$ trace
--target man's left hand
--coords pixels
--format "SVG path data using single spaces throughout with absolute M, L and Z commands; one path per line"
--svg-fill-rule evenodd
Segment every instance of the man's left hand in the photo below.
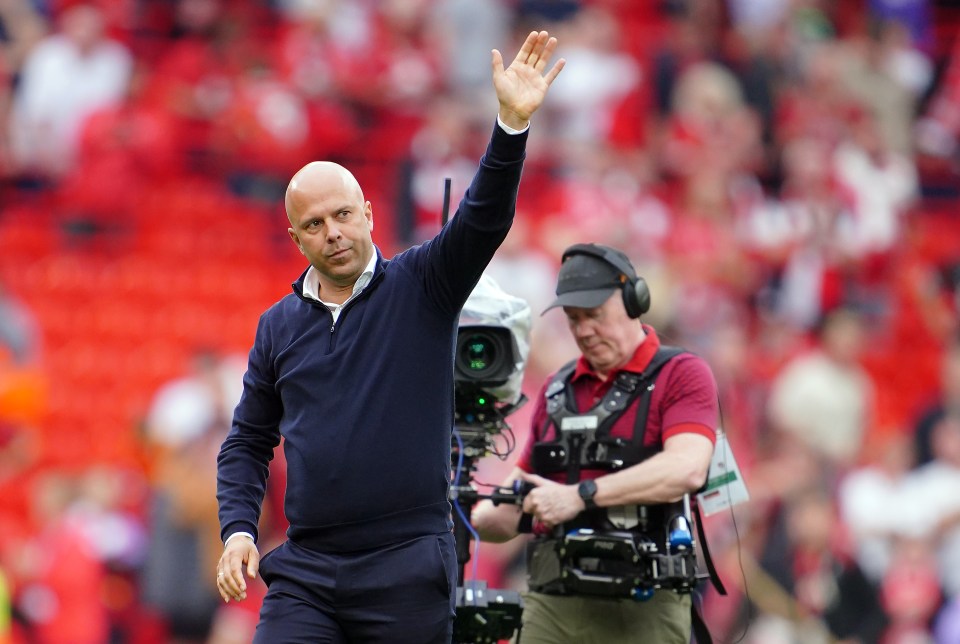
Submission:
M 557 46 L 557 38 L 550 37 L 547 31 L 533 31 L 528 36 L 513 62 L 505 70 L 501 53 L 497 49 L 492 50 L 493 81 L 500 107 L 499 115 L 502 122 L 513 129 L 522 130 L 528 125 L 530 118 L 543 102 L 548 88 L 564 66 L 565 60 L 560 58 L 546 74 L 544 71 Z
M 531 514 L 548 529 L 572 519 L 585 509 L 584 503 L 580 496 L 576 485 L 566 485 L 558 483 L 534 474 L 524 473 L 522 479 L 537 486 L 527 494 L 524 500 L 523 507 L 524 512 Z

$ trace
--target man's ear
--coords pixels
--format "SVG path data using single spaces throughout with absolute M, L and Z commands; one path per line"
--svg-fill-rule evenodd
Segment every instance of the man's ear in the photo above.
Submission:
M 301 253 L 305 255 L 304 249 L 299 240 L 299 238 L 293 228 L 288 228 L 288 233 L 293 241 L 296 245 Z

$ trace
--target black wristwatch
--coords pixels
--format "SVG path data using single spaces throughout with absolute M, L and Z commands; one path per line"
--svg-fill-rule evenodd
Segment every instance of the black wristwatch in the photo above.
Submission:
M 597 492 L 597 485 L 595 481 L 591 479 L 580 481 L 578 488 L 578 492 L 585 505 L 585 509 L 589 510 L 598 507 L 594 500 L 594 497 Z

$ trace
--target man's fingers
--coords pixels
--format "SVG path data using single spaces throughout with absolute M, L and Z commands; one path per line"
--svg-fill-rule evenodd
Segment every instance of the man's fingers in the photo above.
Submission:
M 250 554 L 249 559 L 247 566 L 247 574 L 250 579 L 255 579 L 257 576 L 259 565 L 259 560 L 260 558 L 258 553 L 255 551 Z
M 218 590 L 225 602 L 229 602 L 231 598 L 238 601 L 245 598 L 245 587 L 242 588 L 237 582 L 237 578 L 233 571 L 227 570 L 222 570 L 218 572 L 217 583 Z
M 541 73 L 546 69 L 546 67 L 556 50 L 558 43 L 557 39 L 554 37 L 550 37 L 546 42 L 543 49 L 538 58 L 534 66 L 537 71 Z
M 250 541 L 248 548 L 236 547 L 231 543 L 221 557 L 217 572 L 217 586 L 222 598 L 227 602 L 231 599 L 238 601 L 245 599 L 247 595 L 246 590 L 246 582 L 244 578 L 244 568 L 251 579 L 255 578 L 258 572 L 260 556 L 256 546 Z
M 527 63 L 541 71 L 555 46 L 556 48 L 556 39 L 549 36 L 548 32 L 544 31 L 540 31 L 537 35 L 530 55 L 527 59 Z M 553 42 L 553 47 L 549 47 L 552 40 Z
M 551 69 L 544 77 L 545 80 L 548 86 L 551 85 L 554 80 L 563 68 L 565 64 L 565 59 L 561 58 L 555 64 Z
M 492 66 L 494 75 L 496 76 L 504 73 L 504 68 L 502 55 L 500 51 L 496 49 L 492 49 Z
M 224 574 L 221 572 L 217 572 L 217 588 L 220 595 L 226 604 L 229 602 L 230 596 L 226 588 L 224 580 Z
M 522 64 L 526 63 L 531 55 L 533 54 L 535 46 L 541 32 L 532 31 L 527 37 L 513 62 Z

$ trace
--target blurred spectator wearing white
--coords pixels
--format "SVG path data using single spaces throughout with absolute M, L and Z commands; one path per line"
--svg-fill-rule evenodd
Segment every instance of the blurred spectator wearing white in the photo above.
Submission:
M 899 238 L 902 227 L 901 220 L 910 204 L 918 195 L 919 184 L 916 169 L 910 157 L 892 150 L 885 142 L 874 114 L 866 111 L 852 120 L 850 137 L 839 145 L 834 154 L 835 178 L 849 189 L 854 197 L 855 233 L 852 250 L 861 257 L 890 252 Z
M 146 419 L 147 438 L 151 443 L 173 449 L 180 447 L 200 437 L 212 426 L 230 422 L 233 412 L 242 391 L 242 378 L 245 363 L 238 357 L 223 359 L 205 351 L 200 351 L 195 358 L 193 373 L 170 381 L 161 387 L 155 394 Z
M 85 118 L 95 110 L 119 103 L 126 93 L 132 69 L 132 56 L 125 46 L 107 36 L 103 13 L 92 4 L 75 4 L 60 14 L 60 31 L 41 40 L 27 55 L 22 68 L 19 84 L 14 96 L 10 122 L 11 153 L 16 173 L 57 179 L 72 168 L 80 129 Z
M 572 151 L 578 153 L 590 146 L 608 140 L 614 111 L 620 102 L 643 81 L 642 70 L 637 60 L 622 49 L 622 34 L 615 15 L 598 5 L 579 10 L 570 21 L 558 25 L 569 52 L 565 76 L 555 85 L 548 113 L 553 119 L 553 136 L 559 138 L 561 144 L 573 145 Z
M 812 350 L 794 358 L 784 366 L 772 384 L 767 410 L 773 427 L 819 455 L 837 471 L 841 471 L 853 464 L 860 455 L 862 442 L 870 419 L 875 387 L 869 375 L 859 361 L 866 339 L 864 324 L 860 314 L 849 309 L 837 309 L 826 314 L 821 324 L 817 344 Z
M 945 416 L 933 429 L 931 440 L 933 460 L 919 468 L 909 475 L 906 490 L 908 495 L 900 519 L 905 527 L 918 537 L 929 537 L 935 545 L 944 594 L 951 599 L 960 596 L 960 496 L 957 492 L 960 488 L 960 420 Z
M 897 536 L 902 534 L 902 518 L 899 511 L 905 497 L 904 491 L 907 475 L 914 463 L 914 454 L 909 437 L 903 434 L 894 434 L 882 442 L 867 463 L 850 471 L 840 482 L 837 493 L 840 515 L 844 523 L 850 530 L 858 563 L 872 582 L 880 584 L 890 565 Z

